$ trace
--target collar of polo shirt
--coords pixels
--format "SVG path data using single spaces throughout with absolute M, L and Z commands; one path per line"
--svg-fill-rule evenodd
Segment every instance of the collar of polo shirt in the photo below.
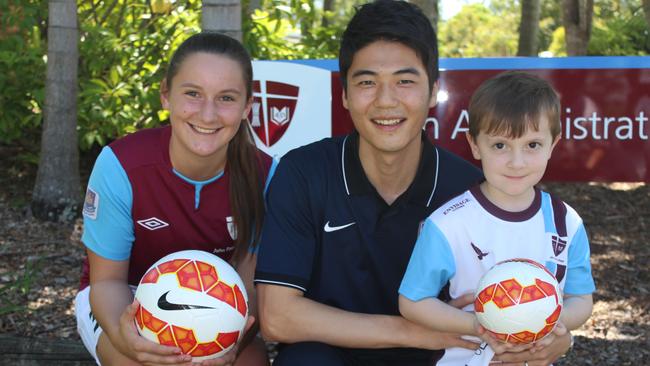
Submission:
M 423 142 L 423 147 L 417 172 L 413 183 L 402 196 L 408 197 L 408 201 L 426 206 L 430 205 L 436 189 L 438 177 L 438 164 L 439 160 L 437 148 L 428 140 L 423 130 L 421 137 Z M 342 175 L 344 180 L 346 191 L 348 195 L 365 195 L 378 194 L 375 188 L 370 182 L 364 171 L 359 156 L 358 147 L 359 135 L 356 131 L 346 137 L 342 147 Z M 402 200 L 401 196 L 398 201 Z

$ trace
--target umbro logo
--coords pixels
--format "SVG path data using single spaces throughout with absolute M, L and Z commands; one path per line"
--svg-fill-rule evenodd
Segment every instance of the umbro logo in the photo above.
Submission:
M 472 243 L 470 243 L 474 251 L 477 255 L 478 259 L 481 260 L 486 256 L 490 253 L 489 252 L 487 253 L 482 252 L 480 248 L 479 248 L 475 245 Z
M 169 226 L 169 224 L 155 217 L 153 217 L 146 219 L 142 220 L 138 220 L 137 223 L 143 227 L 149 230 L 155 230 Z
M 332 232 L 340 230 L 351 226 L 355 224 L 355 222 L 349 223 L 344 225 L 336 226 L 330 226 L 330 222 L 328 221 L 324 226 L 324 231 L 327 232 Z

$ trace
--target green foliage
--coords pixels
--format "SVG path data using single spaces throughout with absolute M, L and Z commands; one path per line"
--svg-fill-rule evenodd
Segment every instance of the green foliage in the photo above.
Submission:
M 0 71 L 0 137 L 0 143 L 9 143 L 25 135 L 30 136 L 36 133 L 41 122 L 44 98 L 45 76 L 46 67 L 43 56 L 47 47 L 46 43 L 41 36 L 46 26 L 47 12 L 47 2 L 34 0 L 22 1 L 20 6 L 12 5 L 12 1 L 0 0 Z
M 545 1 L 541 0 L 541 4 L 539 38 L 539 50 L 549 50 L 554 39 L 554 32 L 561 27 L 563 27 L 560 1 Z
M 101 2 L 95 5 L 91 2 L 79 2 L 79 18 L 86 20 L 80 23 L 80 52 L 78 120 L 80 143 L 81 149 L 87 149 L 94 144 L 103 145 L 115 138 L 142 128 L 159 125 L 166 114 L 160 113 L 159 88 L 171 50 L 190 35 L 199 31 L 198 20 L 200 1 L 168 3 L 171 7 L 167 13 L 154 13 L 147 2 L 121 0 L 114 2 Z
M 650 33 L 644 15 L 640 0 L 614 1 L 601 1 L 596 2 L 594 9 L 594 19 L 591 38 L 588 48 L 588 55 L 621 56 L 619 55 L 646 55 L 650 53 Z
M 78 129 L 81 148 L 85 150 L 94 145 L 103 145 L 120 136 L 139 129 L 158 125 L 168 116 L 160 107 L 159 88 L 171 51 L 191 34 L 200 31 L 199 23 L 201 0 L 96 0 L 79 2 L 80 43 L 78 113 Z M 15 0 L 0 0 L 0 71 L 0 143 L 6 144 L 16 141 L 34 141 L 40 133 L 44 96 L 47 43 L 47 0 L 25 0 L 14 6 Z M 243 41 L 254 59 L 329 59 L 337 57 L 340 37 L 355 7 L 366 0 L 335 0 L 333 10 L 322 10 L 322 0 L 262 0 L 259 8 L 248 14 L 248 0 L 242 3 Z M 439 24 L 440 53 L 442 57 L 476 57 L 511 56 L 516 54 L 521 6 L 519 0 L 493 0 L 465 6 L 456 16 Z M 589 55 L 647 55 L 650 51 L 650 35 L 639 0 L 596 0 L 592 36 Z M 566 55 L 560 1 L 542 1 L 540 24 L 540 50 L 549 49 L 555 56 Z
M 594 11 L 591 38 L 588 47 L 588 55 L 595 56 L 627 56 L 646 55 L 650 54 L 650 31 L 645 20 L 640 0 L 596 0 L 594 7 Z M 565 34 L 563 27 L 558 27 L 553 33 L 552 40 L 548 49 L 555 56 L 566 56 Z
M 558 27 L 553 33 L 552 37 L 552 41 L 548 49 L 553 56 L 560 57 L 567 56 L 566 44 L 565 37 L 565 31 L 564 27 Z
M 513 1 L 491 1 L 492 10 L 480 4 L 465 5 L 457 15 L 439 25 L 439 45 L 441 57 L 487 57 L 512 56 L 517 53 L 518 35 L 517 31 L 520 17 L 520 12 Z
M 340 37 L 348 20 L 352 15 L 354 6 L 364 1 L 359 0 L 338 1 L 336 11 L 325 12 L 320 8 L 316 7 L 313 0 L 268 0 L 263 3 L 262 9 L 258 9 L 249 17 L 243 17 L 243 25 L 244 43 L 253 58 L 270 60 L 285 59 L 329 59 L 337 57 Z M 328 25 L 323 25 L 323 19 L 327 19 Z

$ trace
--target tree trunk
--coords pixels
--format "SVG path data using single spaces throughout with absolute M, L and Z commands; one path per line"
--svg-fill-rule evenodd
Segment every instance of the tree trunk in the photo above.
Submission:
M 439 18 L 439 13 L 438 0 L 412 0 L 411 2 L 415 4 L 421 8 L 423 12 L 429 19 L 434 29 L 437 34 L 438 28 L 437 26 Z
M 77 124 L 77 89 L 78 43 L 77 6 L 76 0 L 49 0 L 48 43 L 45 104 L 39 165 L 32 197 L 32 212 L 37 218 L 53 221 L 70 221 L 77 216 L 81 200 L 78 145 L 76 128 Z
M 568 56 L 579 56 L 587 54 L 588 45 L 591 33 L 593 10 L 593 0 L 562 0 L 562 14 L 566 40 L 567 52 Z
M 242 42 L 241 0 L 202 0 L 202 30 L 207 31 L 212 31 L 222 33 L 230 36 Z
M 248 16 L 254 14 L 255 10 L 260 9 L 261 9 L 262 5 L 261 0 L 250 0 L 248 3 L 247 12 Z
M 648 29 L 650 29 L 650 0 L 643 0 L 643 11 L 645 14 L 645 21 L 648 26 Z
M 329 12 L 333 11 L 334 7 L 335 0 L 324 0 L 323 3 L 323 7 L 322 26 L 324 27 L 328 27 L 330 23 L 326 13 Z
M 537 56 L 538 52 L 538 44 L 539 22 L 541 9 L 540 0 L 522 0 L 521 5 L 521 17 L 519 29 L 519 38 L 517 56 Z

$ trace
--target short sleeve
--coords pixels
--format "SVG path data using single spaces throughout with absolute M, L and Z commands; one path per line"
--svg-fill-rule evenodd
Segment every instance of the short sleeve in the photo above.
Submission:
M 298 164 L 286 156 L 280 162 L 274 174 L 266 195 L 267 211 L 260 241 L 255 278 L 255 283 L 266 283 L 287 286 L 306 291 L 311 274 L 316 244 L 315 230 L 310 207 L 312 201 L 315 197 L 309 191 L 308 179 L 304 171 L 298 168 Z
M 418 301 L 428 297 L 437 297 L 441 290 L 455 273 L 456 270 L 454 258 L 448 240 L 438 227 L 431 219 L 427 219 L 417 240 L 400 287 L 398 292 L 402 295 L 413 301 Z
M 104 147 L 96 161 L 91 174 L 87 188 L 83 211 L 84 229 L 82 236 L 82 241 L 86 247 L 101 257 L 112 260 L 125 260 L 129 258 L 134 237 L 134 231 L 131 210 L 133 201 L 131 184 L 125 171 L 114 153 L 110 147 Z
M 590 294 L 595 291 L 595 286 L 591 271 L 590 258 L 590 251 L 588 239 L 584 225 L 580 225 L 573 237 L 570 244 L 568 255 L 568 266 L 566 280 L 564 288 L 565 293 L 571 295 L 581 295 Z

